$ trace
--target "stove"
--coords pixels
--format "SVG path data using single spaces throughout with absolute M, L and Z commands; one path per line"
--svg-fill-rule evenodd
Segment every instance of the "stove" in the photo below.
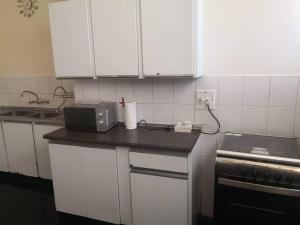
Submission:
M 300 207 L 300 141 L 296 138 L 285 138 L 262 136 L 239 134 L 225 134 L 221 143 L 217 151 L 216 166 L 215 205 L 215 217 L 218 225 L 218 221 L 227 222 L 233 224 L 271 224 L 300 224 L 300 217 L 298 210 Z

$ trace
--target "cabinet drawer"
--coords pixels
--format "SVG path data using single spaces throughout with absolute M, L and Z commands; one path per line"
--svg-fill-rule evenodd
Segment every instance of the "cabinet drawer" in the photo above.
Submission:
M 130 165 L 134 167 L 150 169 L 168 171 L 183 173 L 187 173 L 188 171 L 187 166 L 187 157 L 175 156 L 164 155 L 145 153 L 135 152 L 131 152 L 129 153 L 130 161 Z

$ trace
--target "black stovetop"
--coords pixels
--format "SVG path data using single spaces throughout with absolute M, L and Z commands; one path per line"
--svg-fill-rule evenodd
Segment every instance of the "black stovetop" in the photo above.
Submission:
M 252 135 L 240 134 L 224 134 L 224 138 L 222 143 L 218 149 L 221 150 L 236 152 L 247 153 L 254 154 L 267 155 L 275 157 L 279 157 L 295 159 L 300 159 L 300 139 L 296 138 L 286 138 L 266 136 Z

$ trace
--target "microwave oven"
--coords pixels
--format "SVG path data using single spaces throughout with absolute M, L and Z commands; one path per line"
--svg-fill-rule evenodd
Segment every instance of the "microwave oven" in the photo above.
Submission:
M 113 127 L 118 124 L 116 109 L 116 103 L 110 102 L 102 102 L 98 104 L 80 104 L 80 103 L 65 107 L 64 108 L 64 113 L 65 127 L 68 129 L 78 131 L 101 132 L 105 132 Z

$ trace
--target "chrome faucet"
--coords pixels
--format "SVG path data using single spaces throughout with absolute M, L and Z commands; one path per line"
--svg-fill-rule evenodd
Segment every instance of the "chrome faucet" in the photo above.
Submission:
M 43 100 L 39 98 L 38 94 L 35 93 L 35 92 L 24 90 L 21 95 L 21 97 L 24 97 L 24 93 L 28 93 L 34 95 L 36 99 L 34 100 L 29 101 L 28 103 L 31 104 L 49 104 L 49 100 Z
M 55 97 L 59 97 L 63 98 L 63 102 L 56 108 L 56 112 L 58 112 L 62 106 L 64 106 L 66 102 L 67 98 L 67 93 L 64 87 L 60 86 L 59 86 L 55 88 L 53 96 L 55 99 Z M 61 89 L 63 91 L 63 95 L 57 95 L 56 93 L 58 89 Z

